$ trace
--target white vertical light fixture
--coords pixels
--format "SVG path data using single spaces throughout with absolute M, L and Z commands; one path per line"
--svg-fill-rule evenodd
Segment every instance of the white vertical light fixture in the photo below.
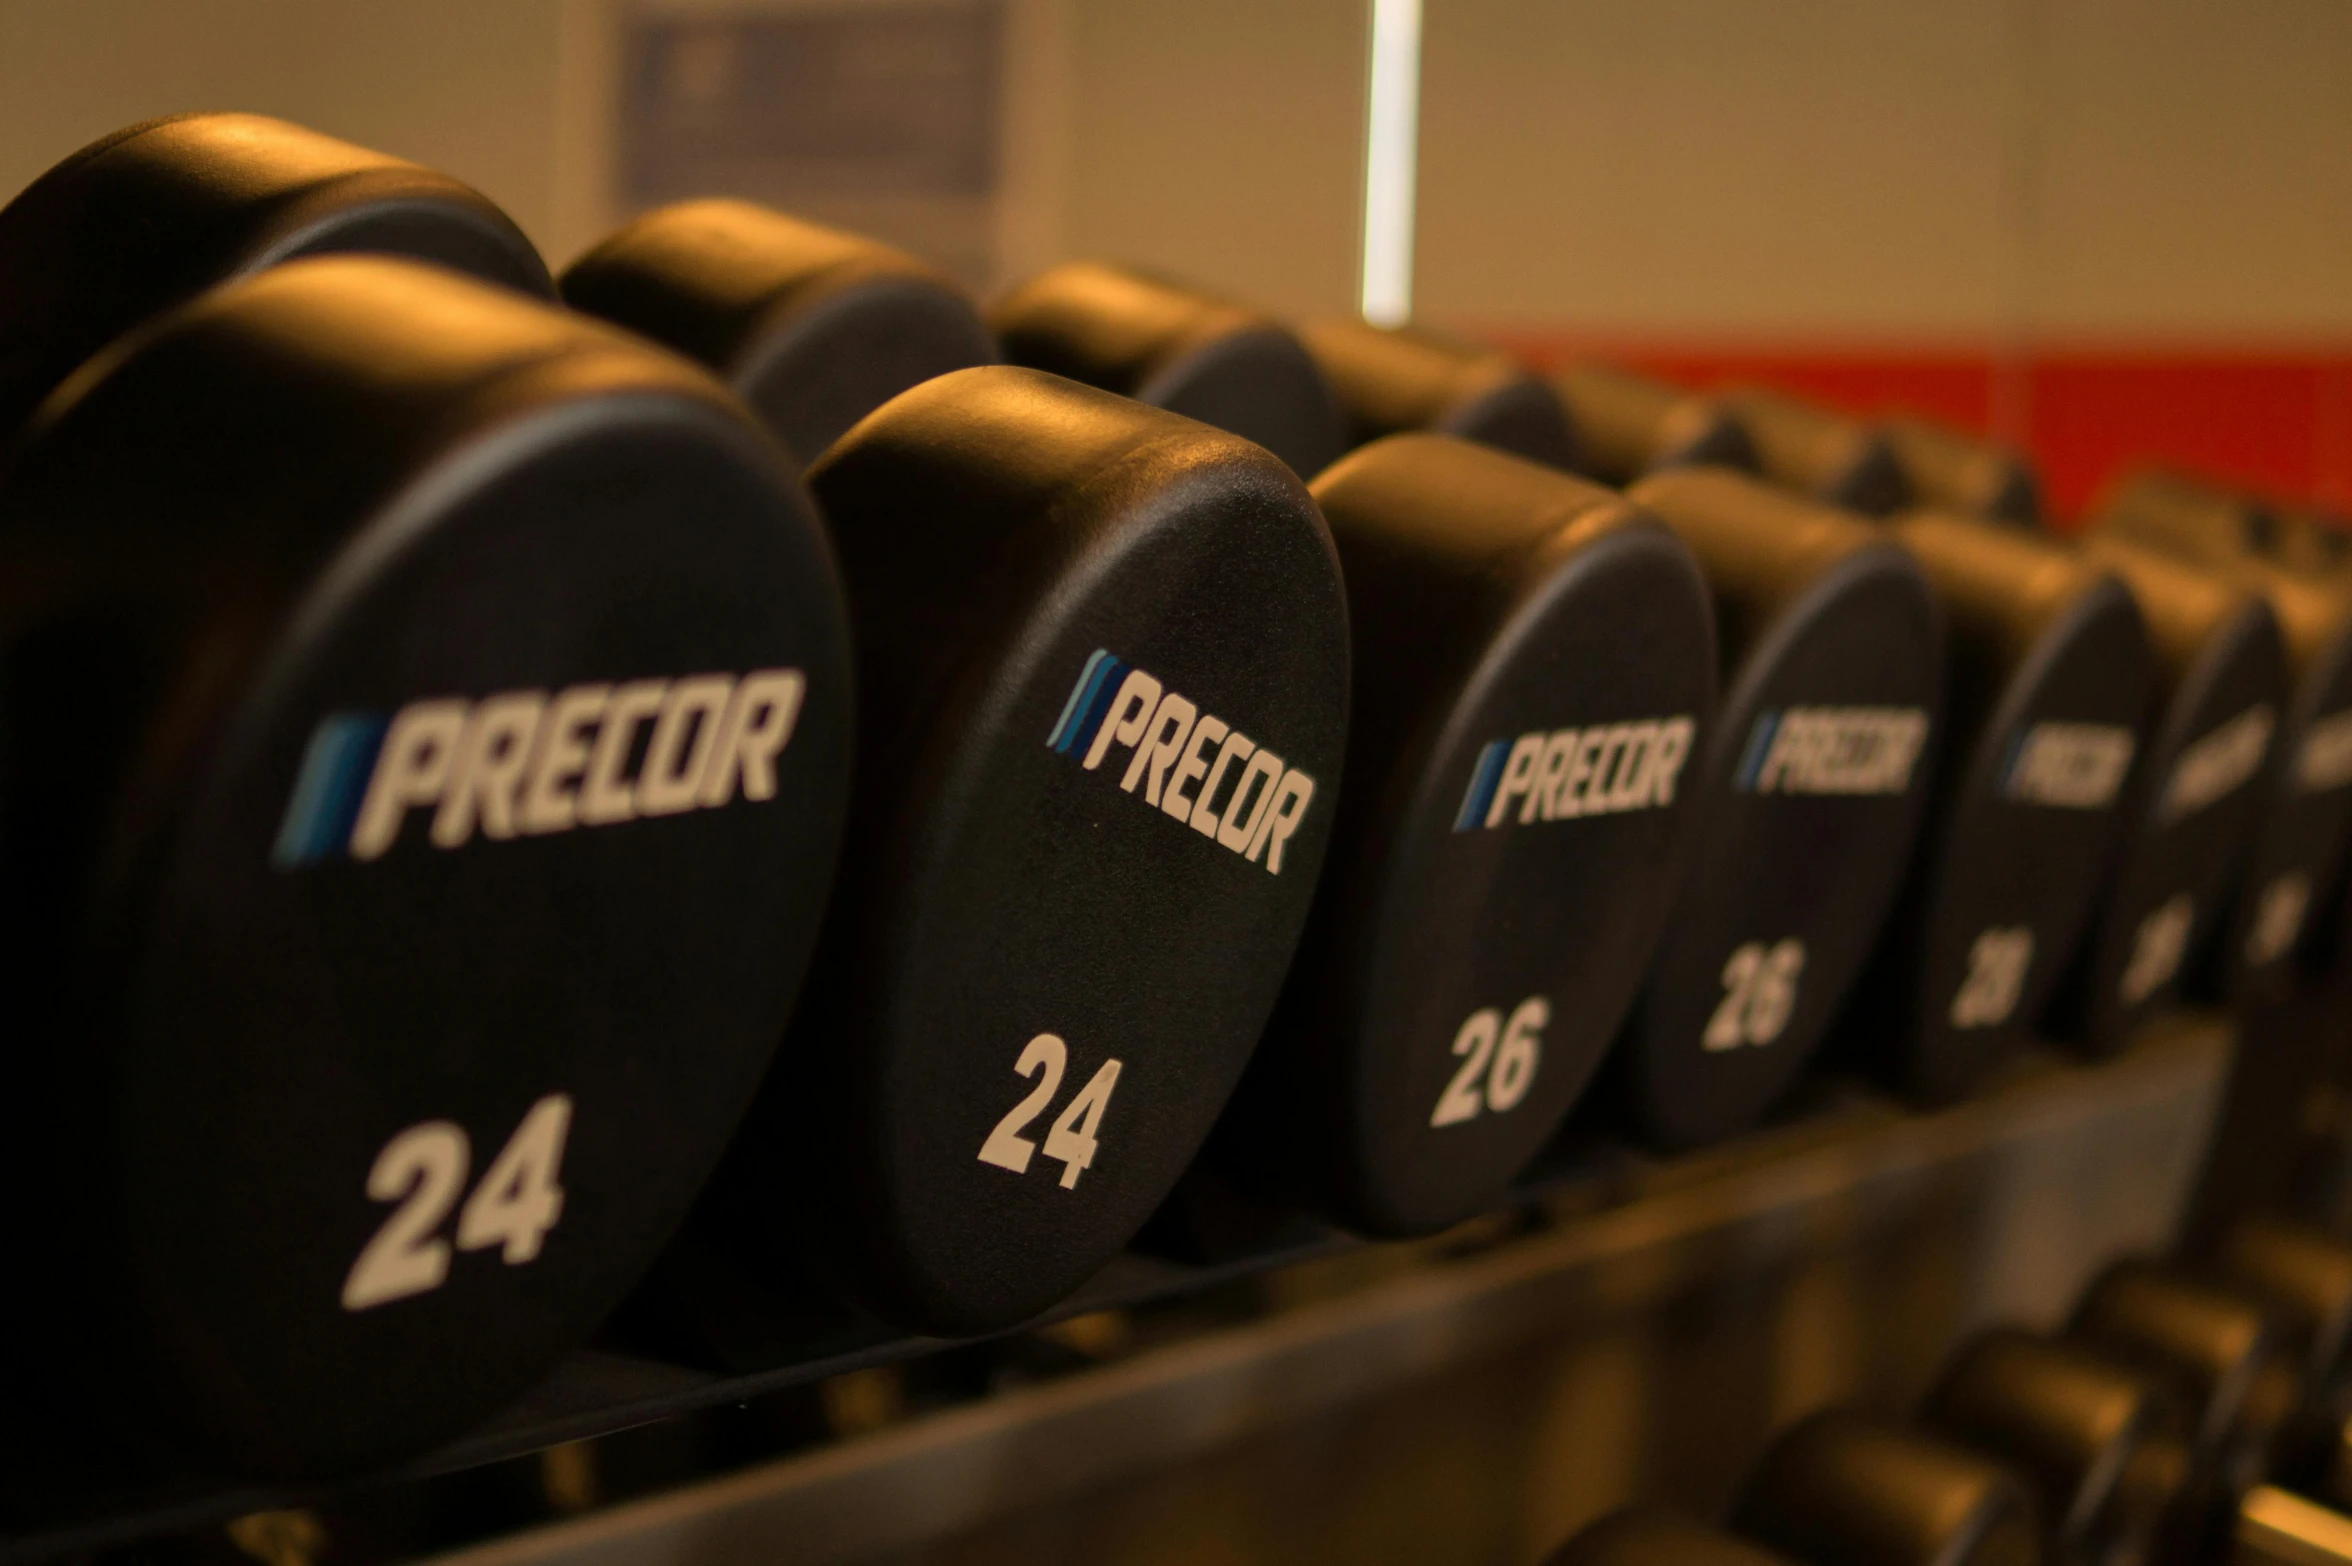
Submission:
M 1422 0 L 1371 0 L 1368 99 L 1365 146 L 1360 312 L 1369 323 L 1382 326 L 1400 325 L 1410 318 L 1414 249 Z

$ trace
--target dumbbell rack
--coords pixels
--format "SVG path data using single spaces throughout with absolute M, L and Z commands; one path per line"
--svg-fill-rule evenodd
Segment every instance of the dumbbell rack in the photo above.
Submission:
M 1767 1131 L 1710 1154 L 1661 1163 L 1599 1136 L 1573 1138 L 1476 1232 L 1414 1247 L 1367 1247 L 1335 1231 L 1296 1224 L 1262 1249 L 1203 1266 L 1129 1252 L 1055 1313 L 1057 1319 L 1169 1301 L 1248 1278 L 1356 1255 L 1375 1264 L 1382 1250 L 1453 1259 L 1406 1294 L 1321 1335 L 1289 1332 L 1261 1372 L 1270 1383 L 1314 1387 L 1306 1402 L 1362 1394 L 1455 1357 L 1502 1351 L 1627 1277 L 1699 1276 L 1741 1254 L 1790 1245 L 1831 1211 L 1860 1205 L 1899 1213 L 1934 1188 L 2046 1190 L 2050 1158 L 2102 1160 L 2069 1165 L 2097 1183 L 2122 1145 L 2174 1185 L 2153 1195 L 2146 1179 L 2072 1217 L 2086 1270 L 2117 1247 L 2162 1245 L 2189 1198 L 2188 1157 L 2221 1108 L 2233 1037 L 2229 1026 L 2205 1017 L 2160 1027 L 2117 1060 L 2087 1065 L 2034 1054 L 1980 1096 L 1939 1114 L 1913 1114 L 1838 1078 L 1822 1081 Z M 911 1360 L 953 1345 L 850 1322 L 812 1333 L 748 1374 L 608 1346 L 580 1355 L 493 1425 L 398 1473 L 368 1476 L 369 1485 L 465 1469 L 870 1367 Z M 93 1466 L 47 1431 L 7 1457 L 14 1482 L 0 1497 L 0 1562 L 44 1559 L 214 1523 L 252 1510 L 301 1504 L 311 1496 Z M 1168 1431 L 1226 1429 L 1218 1420 L 1152 1418 L 1167 1409 L 1135 1407 L 1086 1425 L 1096 1432 L 1135 1424 L 1154 1433 L 1099 1442 L 1088 1436 L 1082 1471 L 1167 1458 Z M 828 1504 L 790 1476 L 786 1459 L 778 1489 L 750 1493 L 780 1519 Z M 1219 1395 L 1181 1374 L 1153 1395 L 1181 1403 Z M 1985 1311 L 2053 1309 L 2056 1302 L 1997 1298 L 1975 1302 Z M 1259 1396 L 1251 1418 L 1279 1417 L 1288 1403 Z M 561 1559 L 559 1528 L 544 1559 Z

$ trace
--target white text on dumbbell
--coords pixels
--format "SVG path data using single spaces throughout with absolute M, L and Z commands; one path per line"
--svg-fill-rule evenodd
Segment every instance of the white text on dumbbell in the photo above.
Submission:
M 2001 785 L 2002 796 L 2020 803 L 2055 808 L 2086 810 L 2105 808 L 2115 800 L 2129 771 L 2137 741 L 2130 728 L 2109 724 L 2045 721 L 2035 723 L 2018 742 L 2004 769 Z
M 2250 780 L 2262 767 L 2275 725 L 2274 711 L 2266 702 L 2243 710 L 2184 748 L 2175 763 L 2160 801 L 2160 816 L 2169 822 L 2208 807 Z
M 1482 748 L 1453 826 L 1456 831 L 1577 818 L 1671 805 L 1695 729 L 1692 717 L 1680 715 L 1668 718 L 1523 734 L 1514 740 L 1496 739 Z
M 1132 795 L 1140 786 L 1144 801 L 1224 847 L 1279 875 L 1287 841 L 1295 834 L 1314 796 L 1315 780 L 1217 717 L 1200 711 L 1194 702 L 1164 687 L 1159 679 L 1098 648 L 1083 666 L 1046 744 L 1058 754 L 1077 756 L 1086 770 L 1097 770 L 1114 744 L 1130 752 L 1119 786 Z
M 2016 1009 L 2030 967 L 2035 944 L 2030 926 L 1989 927 L 1978 934 L 1971 945 L 1968 970 L 1952 1001 L 1948 1017 L 1953 1027 L 1963 1029 L 1997 1026 L 2007 1022 Z
M 358 1311 L 435 1289 L 445 1281 L 452 1260 L 452 1243 L 437 1234 L 465 1183 L 471 1148 L 462 1126 L 439 1119 L 412 1126 L 394 1136 L 377 1155 L 364 1187 L 371 1200 L 399 1204 L 358 1256 L 344 1283 L 341 1299 L 345 1310 Z M 497 1246 L 508 1266 L 534 1261 L 563 1211 L 564 1193 L 557 1181 L 572 1114 L 572 1099 L 559 1092 L 533 1103 L 459 1212 L 454 1247 L 468 1252 Z
M 1929 731 L 1928 715 L 1918 707 L 1795 707 L 1759 715 L 1751 731 L 1735 779 L 1740 789 L 1761 794 L 1859 795 L 1900 794 L 1906 791 Z
M 1466 1123 L 1487 1110 L 1501 1115 L 1523 1102 L 1535 1079 L 1541 1057 L 1541 1031 L 1550 1019 L 1550 1004 L 1544 996 L 1532 996 L 1517 1005 L 1506 1020 L 1497 1008 L 1485 1008 L 1473 1013 L 1456 1032 L 1450 1053 L 1463 1059 L 1433 1109 L 1429 1124 L 1434 1128 Z
M 343 711 L 326 718 L 312 735 L 273 850 L 273 861 L 284 869 L 344 855 L 372 861 L 393 847 L 411 810 L 432 809 L 430 841 L 447 850 L 474 839 L 541 835 L 724 806 L 737 797 L 759 802 L 776 796 L 778 759 L 793 734 L 806 682 L 798 669 L 770 669 L 737 676 L 722 674 L 503 692 L 474 701 L 452 696 L 409 703 L 394 714 Z
M 1037 1085 L 995 1125 L 977 1154 L 979 1160 L 1020 1175 L 1026 1172 L 1039 1146 L 1021 1133 L 1053 1103 L 1069 1063 L 1066 1041 L 1050 1032 L 1034 1035 L 1013 1064 L 1017 1076 L 1038 1078 Z M 1101 1122 L 1121 1075 L 1122 1061 L 1108 1058 L 1070 1101 L 1049 1128 L 1043 1144 L 1043 1153 L 1064 1163 L 1059 1185 L 1071 1189 L 1096 1157 Z
M 2187 954 L 2189 939 L 2194 922 L 2194 902 L 2187 893 L 2176 893 L 2144 917 L 2134 933 L 2133 947 L 2118 984 L 2118 996 L 2125 1005 L 2139 1005 L 2174 978 Z
M 1709 1052 L 1727 1051 L 1743 1046 L 1767 1046 L 1782 1035 L 1794 1011 L 1806 953 L 1803 941 L 1791 937 L 1769 945 L 1756 941 L 1743 943 L 1729 956 L 1719 978 L 1725 990 L 1702 1035 L 1702 1048 Z

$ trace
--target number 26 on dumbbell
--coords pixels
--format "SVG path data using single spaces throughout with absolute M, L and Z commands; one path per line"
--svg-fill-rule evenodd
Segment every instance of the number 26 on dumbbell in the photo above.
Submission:
M 1505 1113 L 1522 1103 L 1535 1079 L 1541 1055 L 1541 1031 L 1550 1022 L 1551 1008 L 1547 997 L 1530 996 L 1511 1011 L 1507 1022 L 1498 1008 L 1484 1008 L 1472 1014 L 1456 1033 L 1450 1053 L 1465 1058 L 1436 1103 L 1428 1123 L 1435 1128 L 1467 1123 L 1485 1111 Z
M 1803 941 L 1789 937 L 1769 945 L 1759 941 L 1745 942 L 1733 951 L 1720 975 L 1725 994 L 1710 1018 L 1702 1037 L 1702 1047 L 1711 1053 L 1770 1044 L 1782 1034 L 1796 1006 L 1798 985 L 1807 958 Z

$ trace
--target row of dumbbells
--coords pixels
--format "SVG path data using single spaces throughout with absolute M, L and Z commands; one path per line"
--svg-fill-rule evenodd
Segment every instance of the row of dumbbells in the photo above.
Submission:
M 1059 269 L 983 314 L 950 283 L 887 248 L 731 202 L 651 213 L 552 280 L 512 222 L 454 180 L 274 121 L 204 114 L 135 126 L 73 155 L 0 212 L 0 956 L 13 1000 L 9 1335 L 20 1369 L 141 1437 L 246 1468 L 339 1471 L 419 1449 L 487 1416 L 593 1331 L 687 1219 L 697 1259 L 937 1335 L 998 1331 L 1066 1299 L 1142 1228 L 1189 1167 L 1372 1235 L 1424 1233 L 1489 1206 L 1589 1093 L 1670 1150 L 1748 1127 L 1788 1088 L 1843 1013 L 1870 1069 L 1930 1099 L 1959 1092 L 2032 1024 L 2110 1049 L 2195 979 L 2250 997 L 2327 958 L 2352 789 L 2352 622 L 2335 587 L 2236 559 L 2202 566 L 2105 536 L 2082 550 L 1949 510 L 1871 521 L 1832 470 L 1877 438 L 1769 398 L 1694 403 L 1622 378 L 1544 383 L 1494 356 L 1354 324 L 1304 330 L 1105 267 Z
M 1596 1522 L 1553 1555 L 1552 1566 L 1760 1566 L 1769 1561 L 1835 1566 L 2179 1566 L 2229 1559 L 2243 1566 L 2325 1566 L 2351 1557 L 2352 1521 L 2335 1514 L 2352 1499 L 2346 1420 L 2352 1416 L 2352 1245 L 2321 1229 L 2264 1218 L 2240 1222 L 2211 1254 L 2191 1260 L 2128 1259 L 2097 1276 L 2062 1332 L 1996 1327 L 1960 1345 L 1908 1422 L 1833 1407 L 1784 1430 L 1750 1471 L 1720 1528 L 1668 1510 L 1632 1508 Z

